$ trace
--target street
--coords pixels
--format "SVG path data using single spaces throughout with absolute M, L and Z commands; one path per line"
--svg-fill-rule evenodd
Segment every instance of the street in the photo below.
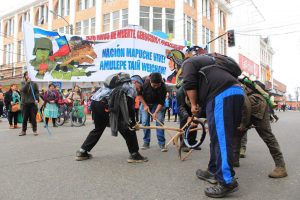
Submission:
M 141 154 L 149 158 L 149 162 L 141 164 L 127 164 L 127 157 L 129 156 L 125 142 L 120 134 L 116 138 L 111 136 L 110 129 L 106 129 L 101 139 L 92 151 L 93 159 L 80 162 L 75 161 L 75 153 L 80 147 L 93 125 L 91 119 L 87 122 L 85 127 L 76 128 L 66 124 L 62 127 L 53 129 L 51 124 L 50 128 L 53 134 L 49 136 L 41 123 L 38 128 L 39 136 L 35 137 L 29 127 L 26 137 L 18 137 L 19 130 L 9 130 L 7 121 L 3 119 L 0 125 L 0 179 L 1 183 L 0 190 L 0 200 L 22 199 L 27 200 L 35 199 L 40 200 L 53 199 L 57 200 L 94 199 L 108 200 L 112 199 L 175 200 L 179 199 L 188 200 L 210 199 L 205 196 L 203 191 L 209 184 L 198 179 L 195 175 L 195 171 L 199 168 L 206 169 L 209 158 L 209 137 L 206 138 L 201 151 L 195 151 L 184 163 L 177 158 L 178 150 L 171 144 L 167 153 L 160 152 L 156 141 L 156 134 L 152 131 L 151 149 L 145 151 L 140 149 Z M 277 112 L 280 119 L 277 123 L 272 124 L 272 128 L 281 146 L 287 165 L 288 177 L 276 180 L 268 178 L 268 174 L 274 167 L 274 163 L 266 146 L 254 130 L 249 131 L 248 138 L 247 158 L 241 159 L 241 167 L 236 169 L 238 180 L 240 187 L 239 191 L 227 197 L 233 199 L 254 200 L 300 200 L 300 161 L 298 153 L 300 152 L 300 128 L 299 124 L 300 112 Z M 142 145 L 143 132 L 139 130 L 138 134 L 140 147 Z M 166 122 L 167 126 L 180 126 L 175 122 Z M 166 133 L 166 140 L 170 139 Z

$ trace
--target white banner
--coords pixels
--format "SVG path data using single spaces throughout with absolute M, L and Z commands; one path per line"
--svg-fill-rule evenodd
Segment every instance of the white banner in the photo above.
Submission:
M 168 51 L 172 49 L 183 50 L 184 46 L 176 45 L 140 29 L 128 28 L 98 35 L 86 36 L 79 36 L 65 35 L 57 32 L 45 30 L 28 24 L 24 24 L 25 40 L 25 46 L 27 65 L 27 69 L 32 80 L 37 81 L 57 81 L 88 82 L 96 82 L 103 81 L 109 75 L 120 72 L 125 72 L 132 75 L 137 74 L 143 77 L 153 72 L 159 72 L 166 79 L 174 74 L 169 68 L 167 56 Z

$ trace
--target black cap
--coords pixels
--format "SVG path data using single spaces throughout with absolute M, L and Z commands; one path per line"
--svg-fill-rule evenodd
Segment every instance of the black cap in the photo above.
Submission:
M 156 72 L 150 74 L 150 79 L 151 83 L 162 83 L 163 79 L 162 81 L 162 77 L 160 73 Z

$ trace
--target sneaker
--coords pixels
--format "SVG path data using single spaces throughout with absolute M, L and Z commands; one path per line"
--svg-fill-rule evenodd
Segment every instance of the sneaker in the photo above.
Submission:
M 240 165 L 239 161 L 235 161 L 234 163 L 233 161 L 233 167 L 237 167 L 236 168 L 240 167 Z
M 22 132 L 18 135 L 21 136 L 25 136 L 26 134 L 26 132 L 24 131 L 20 131 Z
M 219 184 L 205 189 L 204 191 L 206 196 L 214 198 L 220 198 L 224 197 L 229 194 L 234 192 L 238 191 L 238 184 L 236 180 L 234 180 L 234 182 L 228 185 L 223 185 Z
M 246 157 L 246 153 L 245 155 L 246 151 L 244 148 L 241 148 L 240 151 L 240 158 L 245 158 Z
M 148 160 L 148 158 L 143 156 L 138 152 L 134 153 L 132 153 L 128 159 L 128 161 L 127 159 L 128 163 L 138 163 L 147 162 Z
M 87 151 L 83 152 L 82 152 L 78 150 L 76 153 L 76 161 L 81 161 L 86 160 L 92 158 L 92 154 L 89 154 Z
M 200 179 L 208 182 L 212 184 L 216 184 L 217 182 L 216 178 L 215 178 L 214 174 L 213 174 L 207 170 L 203 171 L 205 170 L 198 169 L 196 172 L 196 176 Z
M 144 143 L 142 147 L 141 148 L 142 150 L 146 150 L 150 148 L 150 144 L 148 143 Z
M 37 131 L 35 131 L 33 132 L 34 136 L 38 136 L 38 135 Z
M 276 167 L 268 176 L 271 178 L 282 178 L 288 176 L 287 171 L 285 167 Z
M 167 152 L 168 150 L 166 146 L 165 145 L 164 143 L 163 145 L 159 145 L 161 152 Z

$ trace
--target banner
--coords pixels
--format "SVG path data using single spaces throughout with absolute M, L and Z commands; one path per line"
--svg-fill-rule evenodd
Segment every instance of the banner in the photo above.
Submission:
M 125 72 L 131 75 L 137 74 L 143 77 L 153 72 L 159 72 L 166 79 L 174 73 L 173 69 L 169 67 L 169 61 L 166 56 L 167 52 L 172 49 L 183 50 L 184 46 L 174 44 L 160 38 L 144 30 L 132 28 L 123 29 L 97 35 L 85 36 L 65 35 L 57 32 L 45 30 L 37 27 L 34 27 L 29 24 L 24 24 L 25 40 L 25 48 L 27 67 L 30 77 L 33 81 L 82 82 L 95 82 L 104 81 L 106 77 L 112 74 L 120 72 Z

